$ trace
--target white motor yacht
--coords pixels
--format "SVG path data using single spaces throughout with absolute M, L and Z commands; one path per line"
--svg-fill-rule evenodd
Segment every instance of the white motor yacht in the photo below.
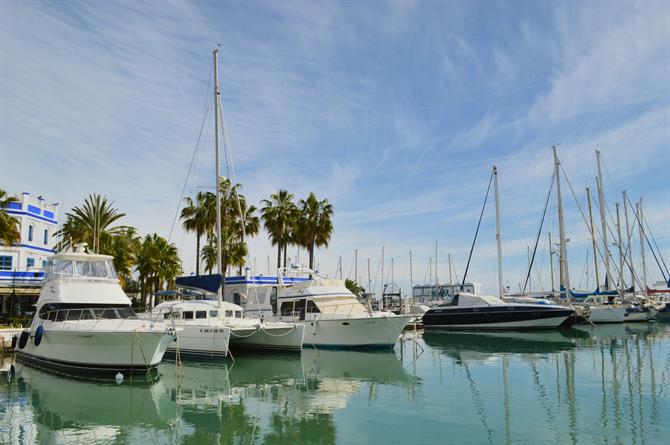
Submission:
M 179 334 L 177 343 L 168 352 L 175 353 L 178 348 L 180 355 L 211 356 L 225 356 L 228 350 L 252 350 L 300 352 L 303 344 L 304 326 L 291 323 L 265 321 L 264 317 L 245 317 L 245 312 L 242 307 L 229 302 L 219 303 L 215 300 L 178 300 L 158 304 L 152 312 L 152 319 L 172 320 L 175 325 L 185 330 Z
M 85 244 L 78 246 L 75 252 L 56 254 L 49 260 L 39 298 L 36 304 L 37 311 L 30 326 L 12 341 L 18 360 L 51 371 L 75 374 L 145 374 L 159 364 L 167 348 L 175 339 L 175 330 L 161 322 L 155 323 L 137 318 L 131 307 L 131 301 L 122 290 L 110 256 L 87 253 Z
M 304 343 L 319 348 L 392 348 L 412 315 L 397 315 L 387 311 L 374 311 L 362 304 L 354 294 L 349 291 L 342 280 L 318 278 L 314 272 L 309 271 L 313 278 L 270 277 L 254 278 L 247 280 L 243 277 L 226 282 L 226 297 L 245 301 L 249 310 L 257 310 L 274 320 L 295 323 L 305 328 Z M 304 268 L 299 273 L 305 273 Z

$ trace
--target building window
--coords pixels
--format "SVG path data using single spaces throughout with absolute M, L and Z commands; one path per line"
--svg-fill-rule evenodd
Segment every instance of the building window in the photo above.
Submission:
M 46 260 L 42 260 L 42 267 L 43 269 L 47 267 L 48 261 Z
M 29 226 L 28 235 L 28 241 L 32 242 L 33 240 L 33 232 L 34 228 L 33 225 L 31 225 Z
M 48 229 L 45 229 L 44 232 L 44 241 L 43 239 L 44 245 L 46 245 L 48 244 L 49 235 L 48 232 Z
M 34 258 L 27 258 L 26 265 L 27 268 L 31 268 L 34 267 L 35 262 Z
M 0 270 L 12 270 L 12 265 L 13 257 L 11 256 L 0 256 Z

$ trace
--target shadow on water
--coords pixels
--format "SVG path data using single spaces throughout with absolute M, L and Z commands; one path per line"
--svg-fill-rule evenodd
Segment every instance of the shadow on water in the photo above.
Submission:
M 44 443 L 59 442 L 96 443 L 103 439 L 121 443 L 324 443 L 336 443 L 337 428 L 333 418 L 333 412 L 346 408 L 349 399 L 365 388 L 371 396 L 374 387 L 386 385 L 413 385 L 417 380 L 406 372 L 393 352 L 316 351 L 307 349 L 301 356 L 246 356 L 222 363 L 202 362 L 184 362 L 180 370 L 173 362 L 160 365 L 160 378 L 155 384 L 123 383 L 119 385 L 112 381 L 85 381 L 63 377 L 19 364 L 11 382 L 0 384 L 0 443 Z

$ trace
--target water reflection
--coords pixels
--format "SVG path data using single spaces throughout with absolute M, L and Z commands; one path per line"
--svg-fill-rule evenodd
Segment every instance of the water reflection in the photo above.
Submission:
M 302 443 L 336 443 L 337 429 L 332 417 L 335 411 L 346 408 L 348 400 L 366 386 L 370 394 L 377 385 L 411 385 L 416 380 L 406 373 L 394 353 L 371 353 L 309 350 L 304 352 L 302 357 L 289 356 L 243 357 L 232 363 L 184 363 L 181 368 L 169 363 L 160 366 L 161 379 L 153 385 L 88 381 L 51 374 L 16 363 L 16 375 L 10 383 L 0 385 L 0 443 L 34 443 L 57 442 L 96 443 L 101 440 L 116 443 Z
M 170 363 L 160 365 L 161 378 L 156 384 L 98 382 L 67 379 L 18 364 L 13 380 L 0 382 L 0 443 L 176 443 L 185 444 L 292 443 L 444 443 L 446 438 L 456 443 L 610 443 L 643 444 L 663 443 L 670 435 L 667 414 L 670 410 L 670 326 L 645 323 L 589 327 L 551 332 L 525 333 L 427 333 L 417 339 L 424 352 L 409 339 L 396 354 L 305 350 L 301 356 L 248 356 L 226 363 L 185 363 L 181 369 Z
M 454 365 L 460 366 L 464 372 L 442 377 L 460 379 L 460 388 L 467 388 L 467 405 L 471 406 L 470 417 L 478 420 L 481 440 L 491 443 L 535 442 L 604 443 L 661 443 L 668 430 L 660 414 L 663 407 L 669 408 L 667 390 L 670 361 L 668 328 L 652 323 L 589 326 L 548 332 L 525 333 L 519 332 L 493 333 L 424 333 L 423 339 L 433 354 L 448 357 Z M 544 425 L 536 430 L 529 430 L 523 424 Z M 492 386 L 490 382 L 499 382 L 500 386 Z M 438 359 L 441 369 L 445 365 Z

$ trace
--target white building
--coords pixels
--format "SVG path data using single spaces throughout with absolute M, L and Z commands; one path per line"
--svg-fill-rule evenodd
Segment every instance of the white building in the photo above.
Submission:
M 412 295 L 415 301 L 426 302 L 449 299 L 457 293 L 461 291 L 461 285 L 457 283 L 455 284 L 434 284 L 414 285 L 412 291 Z M 468 293 L 481 294 L 481 283 L 473 282 L 475 283 L 466 282 L 463 286 L 463 291 Z
M 20 241 L 11 246 L 0 245 L 0 313 L 8 311 L 8 297 L 10 293 L 25 293 L 25 289 L 15 292 L 15 288 L 40 287 L 43 276 L 42 268 L 46 265 L 47 259 L 52 255 L 57 240 L 53 235 L 57 231 L 58 219 L 58 203 L 49 204 L 42 196 L 33 197 L 29 192 L 25 192 L 16 197 L 18 202 L 10 202 L 4 211 L 19 221 Z

